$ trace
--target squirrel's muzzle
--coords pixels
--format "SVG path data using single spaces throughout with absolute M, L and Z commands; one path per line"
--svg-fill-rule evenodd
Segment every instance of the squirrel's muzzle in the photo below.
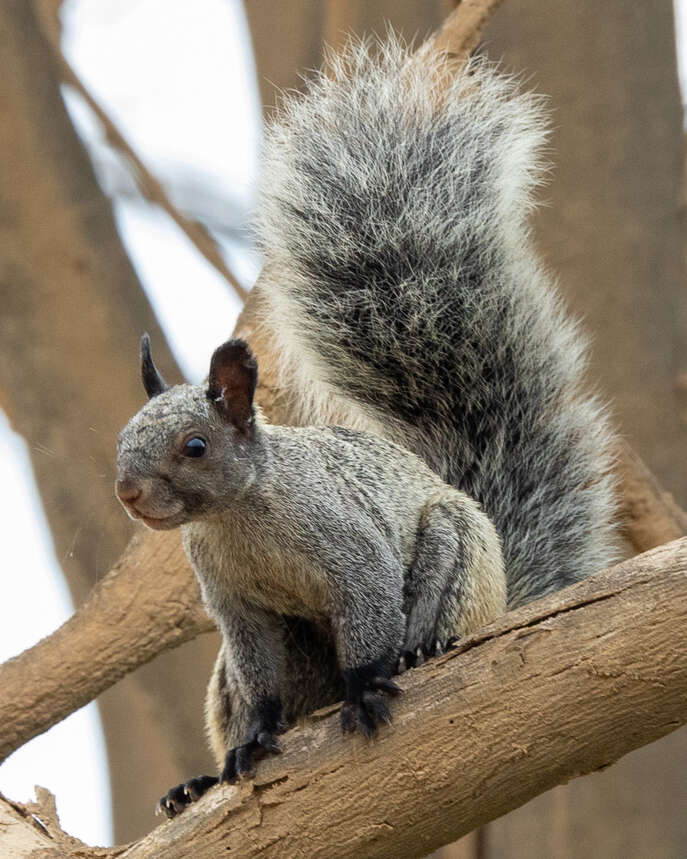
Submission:
M 141 485 L 134 480 L 126 478 L 116 480 L 115 487 L 115 491 L 120 501 L 126 504 L 131 504 L 141 497 L 143 490 Z

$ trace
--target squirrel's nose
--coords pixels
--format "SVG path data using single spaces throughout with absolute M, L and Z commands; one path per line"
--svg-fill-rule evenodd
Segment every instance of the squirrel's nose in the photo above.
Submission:
M 115 488 L 116 494 L 123 502 L 132 503 L 139 499 L 143 491 L 141 486 L 133 480 L 126 478 L 116 480 Z

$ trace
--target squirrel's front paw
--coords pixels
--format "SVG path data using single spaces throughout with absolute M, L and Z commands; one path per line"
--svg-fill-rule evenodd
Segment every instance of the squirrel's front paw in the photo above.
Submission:
M 381 667 L 378 663 L 372 663 L 361 667 L 344 671 L 344 679 L 346 691 L 344 703 L 341 712 L 341 724 L 344 732 L 350 733 L 358 729 L 368 738 L 374 735 L 381 723 L 390 724 L 391 715 L 382 693 L 396 696 L 401 690 Z
M 156 808 L 156 813 L 164 813 L 168 818 L 172 818 L 183 811 L 187 806 L 198 799 L 211 787 L 218 784 L 219 778 L 203 775 L 178 785 L 170 790 L 160 799 Z
M 225 758 L 225 764 L 220 778 L 221 782 L 233 783 L 239 779 L 253 776 L 256 762 L 267 754 L 280 754 L 281 748 L 276 737 L 283 729 L 281 714 L 281 704 L 277 698 L 264 700 L 255 710 L 253 720 L 248 730 L 245 742 L 241 745 L 233 748 L 228 751 Z
M 240 746 L 230 749 L 226 754 L 224 767 L 220 779 L 221 783 L 233 783 L 240 779 L 253 776 L 255 772 L 255 763 L 267 753 L 278 754 L 282 751 L 275 734 L 264 731 L 260 731 L 255 738 Z

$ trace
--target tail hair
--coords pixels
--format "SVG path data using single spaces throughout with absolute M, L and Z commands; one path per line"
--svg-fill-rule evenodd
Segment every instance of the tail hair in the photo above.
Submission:
M 511 605 L 516 605 L 601 569 L 615 557 L 612 435 L 603 405 L 583 390 L 586 345 L 531 246 L 529 221 L 535 190 L 547 171 L 542 154 L 549 130 L 544 99 L 521 91 L 516 80 L 499 72 L 486 60 L 474 59 L 452 79 L 442 57 L 425 54 L 420 63 L 399 39 L 391 37 L 382 44 L 357 40 L 308 82 L 306 93 L 289 95 L 265 139 L 259 229 L 265 257 L 264 320 L 282 351 L 285 382 L 310 393 L 305 420 L 342 420 L 386 435 L 418 452 L 444 479 L 475 497 L 492 517 L 503 539 Z

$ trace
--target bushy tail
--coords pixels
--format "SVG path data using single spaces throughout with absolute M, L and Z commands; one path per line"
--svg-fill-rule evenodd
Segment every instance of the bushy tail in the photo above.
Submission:
M 614 557 L 611 434 L 602 407 L 582 390 L 585 344 L 533 252 L 527 226 L 532 191 L 542 173 L 539 156 L 548 128 L 540 98 L 519 93 L 516 83 L 477 60 L 447 86 L 438 61 L 412 62 L 408 50 L 394 39 L 380 47 L 356 43 L 309 84 L 307 94 L 289 97 L 266 139 L 260 227 L 265 256 L 266 321 L 283 347 L 284 364 L 308 380 L 316 399 L 349 403 L 377 430 L 414 449 L 449 482 L 481 501 L 503 538 L 511 605 L 517 605 L 601 569 Z

